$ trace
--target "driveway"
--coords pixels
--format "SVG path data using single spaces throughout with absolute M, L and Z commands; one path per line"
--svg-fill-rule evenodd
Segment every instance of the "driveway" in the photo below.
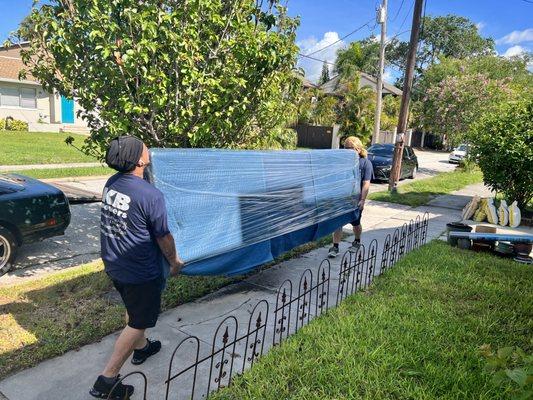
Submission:
M 64 236 L 47 239 L 41 242 L 23 246 L 19 249 L 16 269 L 0 278 L 0 285 L 11 284 L 30 277 L 35 277 L 50 272 L 75 266 L 98 259 L 100 255 L 99 236 L 99 221 L 100 203 L 71 205 L 72 219 L 69 227 Z M 447 153 L 431 151 L 416 151 L 420 167 L 417 179 L 427 178 L 442 172 L 452 171 L 456 166 L 447 162 Z M 92 179 L 82 181 L 70 180 L 60 180 L 57 185 L 67 185 L 100 194 L 106 179 Z M 386 183 L 372 183 L 371 192 L 388 189 Z M 413 181 L 408 179 L 400 182 L 401 185 Z

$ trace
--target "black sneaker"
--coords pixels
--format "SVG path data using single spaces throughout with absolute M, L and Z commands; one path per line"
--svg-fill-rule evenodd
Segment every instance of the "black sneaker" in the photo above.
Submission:
M 331 258 L 335 258 L 339 253 L 339 248 L 334 246 L 332 246 L 328 251 L 328 257 Z
M 130 385 L 125 385 L 121 383 L 116 383 L 121 379 L 119 374 L 112 383 L 106 383 L 103 376 L 100 375 L 91 389 L 89 393 L 94 397 L 102 399 L 125 400 L 129 399 L 134 392 L 134 387 Z M 112 388 L 113 390 L 111 394 Z
M 349 248 L 350 251 L 352 252 L 356 252 L 360 249 L 361 245 L 360 241 L 358 241 L 354 240 Z
M 161 341 L 147 339 L 147 343 L 146 347 L 142 349 L 138 349 L 134 350 L 133 356 L 131 362 L 131 363 L 135 365 L 139 365 L 143 363 L 146 359 L 155 354 L 159 352 L 161 348 Z

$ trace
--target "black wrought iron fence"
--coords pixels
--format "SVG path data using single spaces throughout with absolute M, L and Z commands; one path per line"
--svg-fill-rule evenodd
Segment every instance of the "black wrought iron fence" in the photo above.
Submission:
M 347 297 L 369 286 L 375 276 L 383 274 L 406 254 L 426 243 L 429 220 L 429 216 L 426 212 L 423 217 L 417 217 L 386 236 L 382 247 L 381 262 L 377 263 L 379 244 L 374 238 L 367 249 L 363 244 L 356 252 L 347 251 L 341 259 L 335 293 L 330 293 L 332 267 L 328 259 L 322 261 L 315 276 L 310 268 L 302 273 L 296 289 L 291 280 L 285 280 L 278 288 L 275 299 L 260 300 L 251 311 L 244 332 L 240 332 L 238 319 L 234 316 L 228 316 L 219 323 L 209 344 L 196 336 L 189 336 L 182 340 L 173 350 L 169 364 L 165 384 L 165 400 L 187 398 L 192 399 L 200 397 L 207 398 L 212 391 L 231 385 L 233 378 L 252 366 L 268 347 L 277 346 L 315 318 L 326 312 L 331 305 L 337 306 Z M 148 379 L 144 373 L 136 371 L 122 377 L 120 383 L 134 375 L 140 375 L 143 384 L 142 399 L 147 400 Z M 175 371 L 175 361 L 182 353 L 192 355 L 193 361 Z M 330 301 L 330 295 L 335 296 L 334 301 Z

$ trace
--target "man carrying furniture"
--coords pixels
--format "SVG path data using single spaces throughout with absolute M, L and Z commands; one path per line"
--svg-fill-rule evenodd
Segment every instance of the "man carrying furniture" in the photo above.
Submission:
M 138 139 L 131 136 L 122 136 L 112 140 L 106 155 L 107 164 L 119 172 L 107 181 L 103 194 L 101 214 L 101 252 L 106 272 L 119 292 L 127 310 L 127 325 L 116 341 L 113 352 L 101 375 L 97 379 L 90 393 L 94 397 L 107 399 L 112 390 L 111 399 L 128 399 L 134 391 L 133 386 L 120 383 L 119 370 L 133 352 L 132 363 L 138 365 L 160 350 L 161 342 L 145 338 L 145 329 L 154 327 L 160 313 L 161 297 L 166 278 L 163 269 L 163 256 L 169 264 L 171 275 L 177 275 L 184 265 L 177 253 L 174 240 L 168 229 L 166 208 L 163 194 L 152 185 L 143 179 L 145 169 L 149 163 L 149 155 L 147 147 Z
M 350 136 L 344 141 L 344 148 L 352 150 L 357 152 L 359 156 L 359 166 L 361 181 L 361 187 L 360 198 L 358 204 L 359 215 L 357 219 L 351 223 L 352 225 L 355 238 L 349 250 L 355 252 L 359 250 L 361 241 L 362 227 L 360 222 L 365 203 L 370 187 L 371 180 L 374 176 L 372 163 L 367 159 L 367 151 L 358 137 Z M 342 227 L 333 233 L 333 246 L 328 250 L 328 258 L 335 258 L 339 252 L 339 244 L 342 238 Z

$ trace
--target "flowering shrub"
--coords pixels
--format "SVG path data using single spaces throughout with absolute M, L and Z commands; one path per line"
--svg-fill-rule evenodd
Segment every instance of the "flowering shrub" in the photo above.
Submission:
M 436 85 L 429 88 L 423 98 L 421 121 L 424 129 L 440 135 L 446 136 L 450 145 L 455 145 L 464 140 L 465 136 L 471 129 L 474 123 L 480 118 L 483 113 L 492 111 L 500 104 L 512 98 L 513 92 L 509 86 L 510 78 L 498 79 L 489 79 L 485 74 L 477 73 L 456 76 L 454 75 L 446 77 Z

